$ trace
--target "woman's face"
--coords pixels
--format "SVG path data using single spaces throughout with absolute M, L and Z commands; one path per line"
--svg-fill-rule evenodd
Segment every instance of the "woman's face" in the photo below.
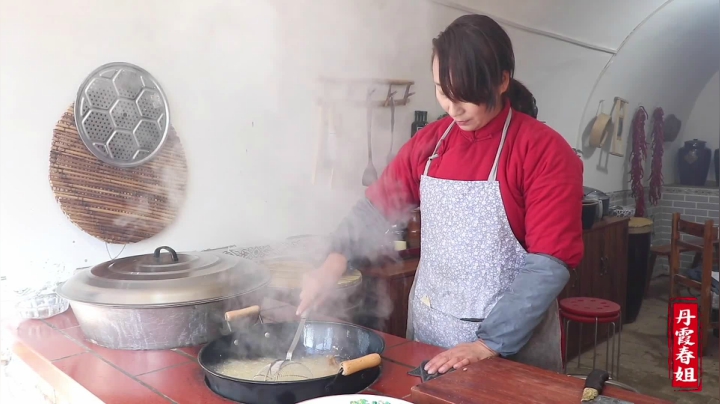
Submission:
M 484 104 L 476 104 L 461 102 L 454 102 L 448 99 L 444 94 L 440 85 L 438 61 L 436 57 L 433 61 L 433 75 L 435 86 L 437 100 L 445 112 L 454 119 L 457 125 L 464 131 L 474 131 L 483 127 L 495 117 L 503 107 L 502 103 L 492 110 L 487 109 Z M 497 90 L 498 99 L 506 90 L 509 84 L 509 73 L 504 73 L 503 78 L 503 82 Z

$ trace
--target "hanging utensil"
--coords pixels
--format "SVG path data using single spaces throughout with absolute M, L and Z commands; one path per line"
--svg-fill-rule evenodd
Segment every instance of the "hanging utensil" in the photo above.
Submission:
M 338 106 L 333 106 L 330 111 L 331 113 L 331 119 L 330 130 L 328 133 L 327 148 L 325 152 L 326 160 L 326 164 L 330 171 L 329 186 L 333 190 L 335 167 L 337 161 L 338 149 L 340 138 L 340 134 L 342 130 L 342 117 Z
M 612 109 L 617 111 L 617 117 L 614 124 L 614 131 L 612 139 L 612 144 L 610 154 L 621 157 L 624 157 L 624 140 L 622 136 L 622 129 L 625 113 L 625 104 L 629 102 L 619 97 L 615 97 L 615 105 Z
M 387 164 L 389 165 L 395 157 L 393 151 L 394 130 L 395 118 L 395 102 L 394 97 L 395 91 L 389 97 L 390 115 L 391 119 L 390 124 L 390 144 L 389 151 L 387 157 Z
M 318 172 L 320 169 L 323 162 L 323 153 L 326 146 L 327 139 L 327 135 L 329 131 L 329 121 L 327 109 L 324 104 L 320 104 L 319 109 L 320 124 L 317 139 L 317 144 L 314 162 L 314 169 L 311 184 L 315 185 L 318 180 Z
M 673 142 L 677 137 L 681 128 L 682 123 L 674 114 L 670 114 L 665 118 L 664 123 L 664 142 Z
M 362 177 L 362 185 L 368 186 L 377 181 L 378 177 L 377 171 L 373 165 L 372 154 L 372 108 L 370 103 L 370 99 L 372 94 L 375 90 L 369 90 L 367 96 L 366 101 L 367 115 L 366 113 L 367 132 L 368 154 L 368 163 Z
M 609 124 L 611 119 L 611 115 L 602 112 L 603 100 L 600 100 L 595 120 L 591 129 L 589 140 L 590 146 L 598 148 L 603 146 L 606 142 Z

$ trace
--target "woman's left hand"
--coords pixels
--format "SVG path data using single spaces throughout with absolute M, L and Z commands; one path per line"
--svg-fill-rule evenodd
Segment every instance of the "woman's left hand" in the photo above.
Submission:
M 425 369 L 429 374 L 444 373 L 453 368 L 457 369 L 472 363 L 499 355 L 491 350 L 481 341 L 476 342 L 460 344 L 448 350 L 437 355 L 426 364 Z

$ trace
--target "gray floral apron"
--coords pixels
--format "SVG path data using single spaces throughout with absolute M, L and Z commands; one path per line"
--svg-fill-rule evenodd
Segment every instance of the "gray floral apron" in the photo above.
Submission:
M 498 165 L 512 115 L 511 109 L 504 126 L 499 147 L 487 181 L 462 181 L 438 179 L 428 176 L 430 166 L 444 140 L 451 132 L 454 122 L 447 128 L 427 162 L 420 184 L 421 234 L 421 259 L 410 294 L 407 333 L 408 339 L 446 348 L 477 340 L 476 332 L 482 319 L 486 318 L 525 264 L 526 251 L 514 236 L 506 215 L 497 178 Z M 557 372 L 562 370 L 560 325 L 556 300 L 520 352 L 509 359 Z

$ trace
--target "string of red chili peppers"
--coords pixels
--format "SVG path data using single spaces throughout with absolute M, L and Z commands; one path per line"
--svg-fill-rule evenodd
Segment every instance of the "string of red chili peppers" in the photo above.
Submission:
M 633 118 L 633 141 L 631 153 L 631 185 L 632 195 L 636 202 L 635 217 L 643 217 L 645 213 L 645 189 L 642 181 L 644 174 L 644 162 L 647 157 L 647 142 L 645 132 L 645 123 L 648 117 L 647 111 L 641 105 Z M 662 165 L 664 134 L 664 111 L 659 107 L 654 110 L 653 117 L 651 172 L 649 182 L 649 192 L 648 199 L 653 206 L 657 205 L 661 198 L 661 191 L 663 182 Z
M 634 116 L 632 126 L 633 130 L 631 156 L 631 167 L 630 171 L 631 177 L 631 187 L 632 195 L 636 201 L 635 214 L 636 217 L 643 217 L 645 212 L 645 202 L 644 187 L 642 181 L 644 171 L 643 164 L 644 160 L 647 156 L 647 145 L 645 133 L 645 122 L 648 116 L 644 107 L 640 106 Z
M 659 107 L 654 110 L 653 116 L 652 149 L 653 152 L 651 164 L 651 172 L 649 184 L 649 193 L 648 198 L 652 206 L 657 205 L 661 198 L 661 190 L 663 182 L 662 166 L 664 135 L 664 110 Z

